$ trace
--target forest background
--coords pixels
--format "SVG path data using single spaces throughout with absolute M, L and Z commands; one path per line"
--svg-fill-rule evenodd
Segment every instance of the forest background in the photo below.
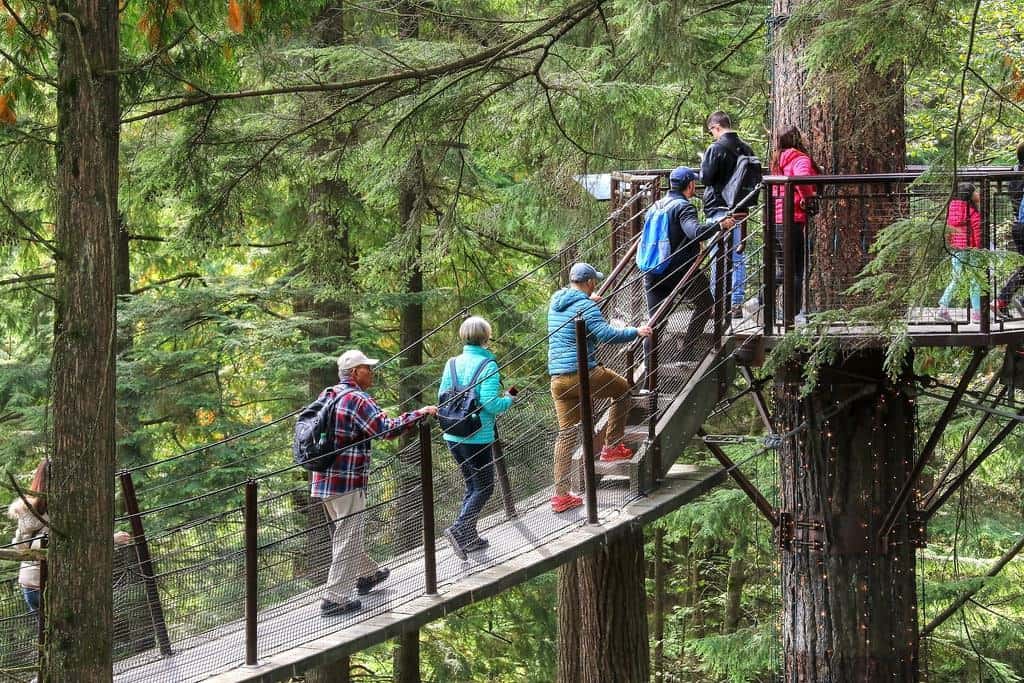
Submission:
M 607 214 L 574 180 L 576 174 L 695 163 L 706 144 L 705 115 L 718 108 L 731 112 L 742 135 L 766 158 L 771 94 L 770 49 L 800 30 L 811 38 L 807 69 L 838 74 L 852 52 L 907 71 L 908 164 L 1009 164 L 1024 135 L 1024 6 L 1014 2 L 822 2 L 806 4 L 789 27 L 774 21 L 767 1 L 541 3 L 512 1 L 364 2 L 129 0 L 120 4 L 120 112 L 117 292 L 117 432 L 119 468 L 158 460 L 290 412 L 333 379 L 332 355 L 356 345 L 372 356 L 389 357 L 487 293 L 549 259 Z M 57 119 L 55 102 L 60 4 L 6 0 L 0 37 L 0 464 L 23 485 L 52 439 Z M 664 519 L 670 614 L 664 643 L 666 680 L 769 681 L 778 668 L 778 574 L 770 532 L 740 492 L 724 488 Z M 432 680 L 552 680 L 555 651 L 554 574 L 432 624 L 421 642 L 425 678 Z M 921 559 L 923 619 L 968 585 L 1024 532 L 1024 443 L 1013 439 L 931 526 Z M 1016 562 L 925 642 L 924 666 L 933 680 L 1024 680 L 1021 573 Z M 496 323 L 498 356 L 520 349 L 524 326 L 558 283 L 558 259 L 545 272 L 478 311 Z M 453 329 L 385 375 L 376 392 L 385 406 L 404 402 L 435 378 L 455 343 Z M 393 645 L 369 649 L 353 662 L 363 681 L 390 679 Z M 189 481 L 179 496 L 245 477 L 251 464 L 239 451 L 207 479 Z M 923 351 L 915 361 L 932 373 L 955 372 L 964 362 L 959 353 Z M 758 433 L 752 407 L 715 425 L 722 433 Z M 753 463 L 752 477 L 771 494 L 778 467 L 768 456 Z M 965 416 L 948 430 L 939 454 L 948 458 L 972 423 Z M 921 404 L 922 434 L 939 409 Z

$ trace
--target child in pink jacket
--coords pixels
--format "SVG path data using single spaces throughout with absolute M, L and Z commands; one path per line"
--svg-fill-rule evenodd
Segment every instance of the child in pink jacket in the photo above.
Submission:
M 952 320 L 948 309 L 952 297 L 964 273 L 964 267 L 974 267 L 976 260 L 973 255 L 982 247 L 981 232 L 980 193 L 971 183 L 959 183 L 956 197 L 950 201 L 947 211 L 947 243 L 950 249 L 953 274 L 951 280 L 939 301 L 940 312 L 939 317 L 945 320 Z M 980 321 L 980 304 L 981 288 L 978 282 L 972 280 L 970 287 L 971 321 L 976 322 Z

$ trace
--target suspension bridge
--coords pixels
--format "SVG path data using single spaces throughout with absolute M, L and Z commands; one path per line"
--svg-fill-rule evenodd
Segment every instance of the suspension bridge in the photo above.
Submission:
M 787 236 L 792 220 L 794 179 L 767 178 L 761 212 L 751 214 L 745 234 L 746 278 L 734 279 L 729 253 L 737 246 L 734 233 L 718 234 L 665 303 L 649 317 L 634 255 L 645 209 L 663 193 L 666 171 L 638 171 L 611 175 L 612 213 L 550 259 L 444 321 L 425 336 L 433 348 L 457 352 L 454 328 L 465 314 L 520 287 L 558 286 L 553 274 L 580 260 L 612 266 L 598 293 L 606 316 L 620 325 L 650 322 L 655 331 L 646 350 L 640 343 L 599 348 L 600 361 L 631 381 L 626 439 L 636 452 L 629 461 L 595 464 L 593 454 L 601 449 L 607 401 L 597 401 L 578 433 L 571 488 L 586 492 L 587 506 L 556 515 L 550 508 L 553 445 L 558 432 L 544 361 L 546 303 L 529 312 L 506 310 L 496 344 L 502 376 L 515 377 L 521 391 L 511 411 L 499 420 L 494 456 L 498 490 L 481 517 L 480 532 L 491 544 L 462 562 L 437 538 L 457 514 L 464 483 L 435 426 L 426 423 L 396 445 L 376 444 L 364 515 L 369 553 L 391 571 L 390 579 L 362 598 L 363 610 L 341 617 L 321 617 L 318 607 L 330 557 L 330 528 L 319 502 L 310 499 L 304 471 L 288 464 L 293 413 L 213 443 L 118 473 L 118 523 L 131 529 L 133 544 L 117 549 L 115 573 L 115 681 L 278 681 L 414 629 L 473 602 L 487 598 L 593 550 L 626 527 L 650 523 L 732 477 L 786 542 L 787 531 L 776 509 L 743 475 L 743 466 L 800 430 L 780 434 L 752 368 L 762 364 L 766 351 L 805 327 L 851 348 L 885 343 L 895 320 L 912 345 L 990 347 L 1024 339 L 1024 310 L 995 319 L 986 303 L 979 312 L 958 308 L 948 320 L 937 306 L 923 304 L 894 312 L 888 323 L 858 318 L 861 302 L 850 291 L 879 231 L 890 225 L 940 215 L 949 190 L 922 183 L 918 173 L 800 179 L 815 184 L 824 215 L 841 229 L 858 231 L 860 251 L 849 278 L 827 281 L 829 307 L 847 315 L 805 325 L 795 305 L 796 268 Z M 0 596 L 0 667 L 29 680 L 38 650 L 36 618 L 26 615 L 12 576 Z M 748 397 L 755 403 L 768 437 L 753 439 L 763 447 L 736 463 L 728 456 L 729 435 L 707 435 L 704 425 Z M 1009 250 L 1005 182 L 1012 173 L 975 171 L 984 182 L 985 245 L 992 253 Z M 713 311 L 696 311 L 682 293 L 696 270 L 708 272 L 715 266 Z M 703 440 L 719 466 L 702 468 L 676 462 L 694 439 Z M 963 399 L 973 373 L 958 387 L 931 391 L 935 398 L 955 406 Z M 710 319 L 697 340 L 684 343 L 684 333 L 695 314 Z M 930 263 L 897 263 L 894 268 L 938 268 L 948 256 L 937 249 Z M 400 352 L 381 365 L 388 378 L 401 382 Z M 740 317 L 734 317 L 727 302 L 737 286 L 746 291 Z M 776 231 L 773 188 L 785 206 L 782 230 Z M 810 239 L 808 252 L 832 248 L 828 241 Z M 1000 406 L 987 394 L 975 397 L 992 412 Z M 437 382 L 421 392 L 422 403 L 432 402 Z M 824 282 L 820 273 L 808 272 L 808 288 Z M 999 276 L 990 264 L 986 276 L 993 286 Z

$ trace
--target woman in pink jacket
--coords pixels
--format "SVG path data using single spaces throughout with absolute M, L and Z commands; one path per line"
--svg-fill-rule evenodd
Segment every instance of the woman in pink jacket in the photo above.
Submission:
M 965 267 L 973 267 L 975 262 L 973 255 L 981 246 L 981 232 L 980 193 L 971 183 L 958 183 L 956 196 L 950 201 L 947 211 L 947 243 L 951 253 L 952 271 L 952 278 L 939 301 L 939 317 L 947 321 L 952 319 L 948 309 L 951 300 L 962 278 Z M 971 322 L 980 322 L 980 302 L 981 288 L 977 280 L 972 280 L 970 287 Z
M 793 221 L 789 237 L 789 249 L 791 253 L 794 274 L 793 291 L 787 294 L 795 300 L 794 309 L 802 314 L 802 301 L 805 273 L 805 238 L 808 209 L 814 203 L 815 189 L 813 185 L 801 184 L 794 187 Z M 822 170 L 810 156 L 804 144 L 800 130 L 795 127 L 790 127 L 776 136 L 771 157 L 771 174 L 794 177 L 820 175 Z M 777 287 L 782 285 L 784 256 L 783 246 L 784 224 L 784 186 L 774 185 L 772 189 L 775 212 L 775 253 L 776 257 L 775 282 Z

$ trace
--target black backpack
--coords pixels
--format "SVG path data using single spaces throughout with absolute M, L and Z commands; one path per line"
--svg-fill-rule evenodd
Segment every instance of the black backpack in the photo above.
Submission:
M 469 382 L 467 388 L 459 385 L 456 367 L 456 358 L 449 359 L 449 369 L 452 387 L 440 395 L 437 417 L 443 431 L 447 434 L 458 437 L 468 437 L 480 429 L 482 424 L 479 414 L 481 410 L 481 406 L 476 389 L 476 384 L 483 370 L 492 360 L 484 360 L 477 368 Z
M 747 154 L 740 144 L 735 148 L 726 147 L 735 154 L 737 159 L 736 166 L 731 176 L 723 188 L 722 197 L 732 212 L 748 209 L 757 203 L 757 188 L 762 182 L 763 176 L 761 162 L 755 154 Z
M 324 472 L 333 465 L 338 449 L 335 440 L 337 405 L 341 398 L 355 389 L 349 388 L 336 393 L 329 390 L 301 411 L 296 422 L 292 449 L 294 463 L 312 472 Z

